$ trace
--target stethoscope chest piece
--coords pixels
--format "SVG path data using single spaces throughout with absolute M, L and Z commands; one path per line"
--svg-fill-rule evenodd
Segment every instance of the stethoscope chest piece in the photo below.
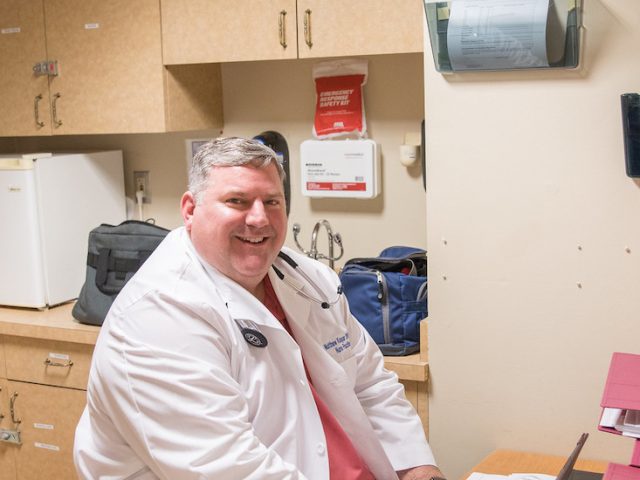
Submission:
M 246 342 L 255 347 L 262 348 L 266 347 L 268 344 L 267 338 L 263 334 L 257 330 L 250 328 L 241 328 L 241 332 Z

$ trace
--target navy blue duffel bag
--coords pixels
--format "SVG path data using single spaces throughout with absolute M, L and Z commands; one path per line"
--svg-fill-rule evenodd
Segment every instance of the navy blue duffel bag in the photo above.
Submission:
M 407 355 L 419 351 L 419 322 L 427 317 L 427 254 L 425 250 L 403 246 L 385 248 L 378 257 L 349 259 L 340 274 L 343 290 L 348 300 L 351 312 L 366 329 L 378 345 L 384 355 L 397 356 Z

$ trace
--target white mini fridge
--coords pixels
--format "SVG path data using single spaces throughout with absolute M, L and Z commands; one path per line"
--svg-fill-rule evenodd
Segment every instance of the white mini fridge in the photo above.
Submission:
M 42 309 L 77 298 L 85 279 L 88 235 L 90 231 L 101 223 L 118 224 L 126 219 L 122 151 L 105 151 L 88 153 L 46 153 L 0 156 L 0 282 L 0 305 Z

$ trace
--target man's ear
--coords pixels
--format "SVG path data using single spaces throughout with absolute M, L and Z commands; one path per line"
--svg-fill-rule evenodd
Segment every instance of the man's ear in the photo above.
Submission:
M 196 205 L 195 198 L 191 191 L 186 191 L 183 195 L 181 199 L 181 213 L 185 227 L 189 233 L 191 229 L 192 219 Z

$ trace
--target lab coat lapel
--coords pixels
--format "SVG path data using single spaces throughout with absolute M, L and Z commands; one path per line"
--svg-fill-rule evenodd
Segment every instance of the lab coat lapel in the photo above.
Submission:
M 317 336 L 310 330 L 301 330 L 295 332 L 297 342 L 300 347 L 315 389 L 329 408 L 349 437 L 363 459 L 376 478 L 388 480 L 398 478 L 354 391 L 352 382 L 342 366 L 328 354 L 318 342 Z M 355 358 L 349 360 L 355 363 Z
M 216 282 L 223 293 L 227 308 L 232 318 L 236 320 L 249 320 L 259 325 L 278 329 L 282 329 L 281 325 L 261 302 L 242 287 L 228 278 L 214 272 Z
M 271 279 L 276 293 L 284 310 L 302 354 L 314 387 L 351 439 L 354 445 L 376 478 L 385 479 L 397 479 L 397 476 L 353 389 L 350 379 L 343 367 L 326 352 L 320 340 L 326 327 L 323 322 L 332 323 L 329 318 L 314 318 L 324 312 L 319 305 L 298 295 L 292 287 L 286 285 L 273 274 Z M 289 280 L 304 289 L 305 285 L 300 279 L 289 276 Z
M 289 323 L 295 334 L 298 329 L 305 329 L 308 327 L 311 305 L 309 300 L 298 295 L 293 287 L 287 285 L 271 270 L 269 273 L 269 277 L 277 297 L 287 317 Z M 288 280 L 294 284 L 298 288 L 304 289 L 304 284 L 297 278 L 289 276 Z

